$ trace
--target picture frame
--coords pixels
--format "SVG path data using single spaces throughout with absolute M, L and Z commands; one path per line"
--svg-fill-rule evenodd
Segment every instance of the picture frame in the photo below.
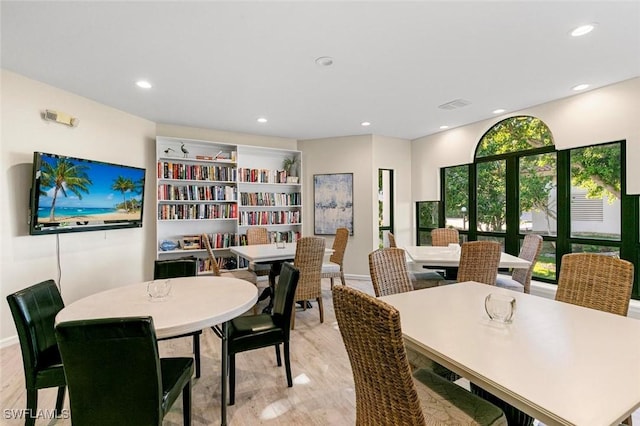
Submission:
M 186 235 L 182 237 L 182 249 L 185 250 L 198 250 L 202 248 L 201 241 L 201 237 L 198 235 Z
M 333 174 L 318 174 L 314 175 L 314 235 L 336 235 L 336 228 L 347 228 L 349 231 L 349 235 L 353 235 L 353 173 L 337 173 Z

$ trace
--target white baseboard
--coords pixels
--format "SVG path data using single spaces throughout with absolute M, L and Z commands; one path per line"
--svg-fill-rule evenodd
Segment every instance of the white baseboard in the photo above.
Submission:
M 19 342 L 17 334 L 0 340 L 0 348 L 4 348 L 18 343 Z

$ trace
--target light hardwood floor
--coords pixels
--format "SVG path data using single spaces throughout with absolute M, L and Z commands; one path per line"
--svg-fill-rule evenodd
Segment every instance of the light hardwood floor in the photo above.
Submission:
M 326 278 L 323 282 L 323 300 L 325 311 L 325 322 L 320 325 L 317 304 L 313 302 L 313 308 L 303 311 L 299 309 L 296 315 L 296 327 L 291 336 L 291 358 L 294 383 L 292 388 L 287 388 L 284 367 L 277 367 L 274 348 L 266 348 L 238 354 L 236 358 L 236 404 L 228 408 L 228 424 L 233 425 L 253 425 L 257 424 L 280 425 L 353 425 L 355 421 L 355 396 L 350 365 L 335 320 L 329 282 Z M 202 367 L 202 377 L 193 381 L 193 425 L 214 425 L 220 423 L 220 395 L 219 391 L 220 341 L 211 330 L 205 330 L 201 341 Z M 0 425 L 24 425 L 22 420 L 8 419 L 7 410 L 24 408 L 26 401 L 22 364 L 19 345 L 14 345 L 0 350 L 0 409 Z M 164 341 L 159 343 L 161 356 L 191 356 L 191 338 Z M 46 389 L 39 392 L 39 409 L 53 409 L 55 405 L 56 389 Z M 162 425 L 182 425 L 182 405 L 179 398 Z M 71 426 L 69 418 L 52 420 L 41 418 L 36 421 L 36 425 Z M 347 284 L 373 295 L 372 283 L 365 281 L 348 280 Z M 634 424 L 640 424 L 640 410 L 634 414 Z M 69 407 L 67 394 L 65 408 Z

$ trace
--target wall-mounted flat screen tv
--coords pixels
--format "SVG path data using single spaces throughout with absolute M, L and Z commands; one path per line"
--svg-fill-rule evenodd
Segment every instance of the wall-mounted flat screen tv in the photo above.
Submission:
M 30 207 L 30 234 L 35 235 L 136 227 L 142 227 L 144 195 L 145 169 L 133 167 L 39 152 L 34 152 Z

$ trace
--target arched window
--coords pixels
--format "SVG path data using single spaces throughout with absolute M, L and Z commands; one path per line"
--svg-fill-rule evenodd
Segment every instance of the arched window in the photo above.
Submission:
M 502 120 L 490 128 L 478 142 L 474 163 L 443 168 L 441 172 L 441 217 L 439 226 L 457 227 L 463 240 L 494 240 L 501 243 L 504 251 L 517 255 L 524 236 L 528 233 L 540 234 L 544 240 L 543 250 L 534 272 L 534 278 L 555 283 L 562 254 L 578 252 L 595 252 L 623 257 L 634 262 L 639 255 L 622 250 L 637 243 L 636 226 L 633 221 L 637 200 L 625 195 L 625 141 L 618 141 L 563 150 L 556 150 L 552 133 L 546 124 L 536 117 L 516 116 Z

